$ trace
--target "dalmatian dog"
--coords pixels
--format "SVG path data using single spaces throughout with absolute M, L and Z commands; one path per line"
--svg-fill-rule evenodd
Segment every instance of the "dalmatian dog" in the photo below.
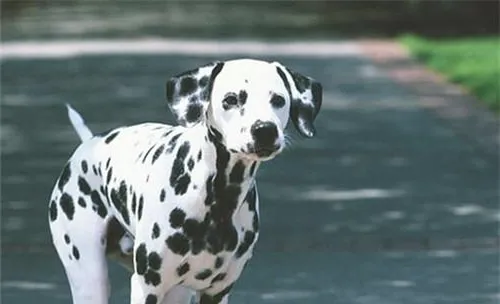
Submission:
M 286 145 L 284 129 L 290 119 L 300 133 L 307 138 L 315 135 L 314 121 L 322 104 L 322 88 L 319 83 L 278 63 L 247 59 L 240 59 L 223 62 L 215 62 L 172 77 L 166 84 L 166 101 L 180 125 L 174 126 L 157 123 L 147 123 L 117 128 L 101 135 L 93 135 L 78 113 L 69 106 L 70 119 L 82 141 L 62 170 L 51 195 L 48 214 L 53 242 L 70 284 L 73 303 L 107 304 L 110 293 L 107 272 L 107 256 L 114 258 L 132 270 L 130 304 L 185 303 L 192 299 L 201 304 L 226 303 L 231 290 L 251 255 L 259 234 L 258 194 L 255 178 L 259 165 L 281 153 Z

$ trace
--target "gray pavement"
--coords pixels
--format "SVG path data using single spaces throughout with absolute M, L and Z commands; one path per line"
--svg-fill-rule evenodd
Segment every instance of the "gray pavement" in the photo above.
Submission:
M 275 56 L 263 59 L 277 60 L 321 81 L 324 87 L 324 106 L 317 120 L 318 137 L 310 140 L 295 139 L 292 147 L 277 159 L 263 166 L 258 177 L 261 199 L 262 233 L 254 257 L 235 289 L 232 303 L 406 303 L 497 303 L 499 299 L 498 282 L 499 269 L 498 260 L 498 151 L 487 150 L 470 138 L 464 138 L 446 120 L 436 116 L 422 106 L 419 96 L 385 76 L 375 63 L 362 56 L 355 54 L 350 56 L 317 58 Z M 229 57 L 165 55 L 128 56 L 96 55 L 62 59 L 32 59 L 8 60 L 2 63 L 1 97 L 2 191 L 1 211 L 2 283 L 2 303 L 69 303 L 69 290 L 63 270 L 50 244 L 47 219 L 47 202 L 53 183 L 65 161 L 79 142 L 66 117 L 64 103 L 69 102 L 81 112 L 95 132 L 146 121 L 174 122 L 164 106 L 164 83 L 169 75 L 210 61 Z M 116 265 L 110 270 L 113 283 L 112 303 L 127 303 L 128 275 Z

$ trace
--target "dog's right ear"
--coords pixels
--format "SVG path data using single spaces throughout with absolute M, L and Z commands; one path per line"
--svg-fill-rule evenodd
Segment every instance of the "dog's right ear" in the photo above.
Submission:
M 204 117 L 210 100 L 213 83 L 216 77 L 222 69 L 224 64 L 223 62 L 214 62 L 199 68 L 182 73 L 169 79 L 166 84 L 166 98 L 168 106 L 175 116 L 179 124 L 190 127 L 199 122 Z

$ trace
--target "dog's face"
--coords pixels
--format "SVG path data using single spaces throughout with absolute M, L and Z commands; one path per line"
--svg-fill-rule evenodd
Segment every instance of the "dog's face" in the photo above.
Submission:
M 208 107 L 208 119 L 212 126 L 221 133 L 223 142 L 229 151 L 240 153 L 257 158 L 269 158 L 280 152 L 285 145 L 284 130 L 288 121 L 291 101 L 283 81 L 279 76 L 275 66 L 265 62 L 259 61 L 242 60 L 238 61 L 227 62 L 214 80 L 211 95 L 211 101 Z
M 180 123 L 188 127 L 203 121 L 217 134 L 218 139 L 231 152 L 241 154 L 248 158 L 259 160 L 267 160 L 272 158 L 283 150 L 285 143 L 284 130 L 290 117 L 302 136 L 313 137 L 315 132 L 312 123 L 321 105 L 322 86 L 313 80 L 287 69 L 280 64 L 246 59 L 214 63 L 179 75 L 167 81 L 167 102 Z

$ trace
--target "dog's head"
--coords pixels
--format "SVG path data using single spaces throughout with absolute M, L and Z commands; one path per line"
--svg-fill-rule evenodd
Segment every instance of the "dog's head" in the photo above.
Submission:
M 171 78 L 166 84 L 166 95 L 167 103 L 181 125 L 188 127 L 203 122 L 217 134 L 221 142 L 230 151 L 242 154 L 248 158 L 262 160 L 270 159 L 282 151 L 285 145 L 284 130 L 289 119 L 293 122 L 300 134 L 306 137 L 312 137 L 316 134 L 313 122 L 320 109 L 322 101 L 322 89 L 321 84 L 276 62 L 271 63 L 257 60 L 241 59 L 224 62 L 216 62 L 181 74 Z

